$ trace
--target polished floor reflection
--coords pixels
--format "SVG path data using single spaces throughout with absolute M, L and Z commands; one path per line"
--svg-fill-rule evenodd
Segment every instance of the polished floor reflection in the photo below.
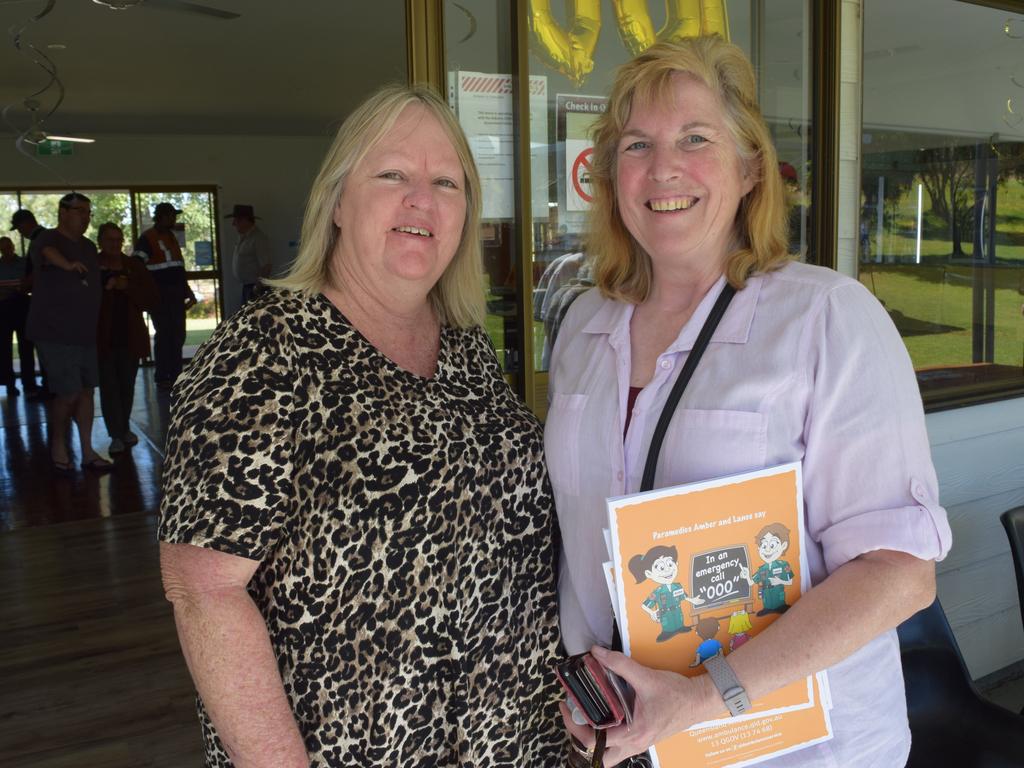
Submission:
M 103 476 L 79 469 L 67 477 L 55 474 L 48 463 L 46 405 L 21 397 L 7 398 L 0 392 L 0 682 L 0 765 L 26 768 L 100 767 L 119 768 L 199 766 L 202 760 L 192 687 L 178 647 L 171 611 L 160 585 L 155 529 L 163 446 L 166 433 L 168 394 L 154 386 L 151 369 L 143 369 L 138 378 L 132 428 L 141 441 L 127 453 L 115 455 L 115 470 Z M 98 408 L 93 431 L 94 444 L 104 456 L 109 442 Z M 71 442 L 79 461 L 76 435 Z

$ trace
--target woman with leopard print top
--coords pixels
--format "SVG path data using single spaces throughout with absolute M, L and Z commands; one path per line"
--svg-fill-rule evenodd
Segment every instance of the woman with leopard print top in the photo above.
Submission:
M 543 442 L 539 423 L 508 389 L 481 322 L 480 184 L 466 140 L 447 105 L 425 90 L 391 87 L 374 96 L 345 121 L 316 179 L 304 218 L 301 253 L 287 278 L 221 325 L 175 388 L 159 529 L 164 586 L 173 607 L 181 643 L 197 692 L 208 766 L 541 766 L 561 763 L 566 741 L 557 724 L 558 694 L 546 665 L 558 647 L 552 496 L 542 460 Z

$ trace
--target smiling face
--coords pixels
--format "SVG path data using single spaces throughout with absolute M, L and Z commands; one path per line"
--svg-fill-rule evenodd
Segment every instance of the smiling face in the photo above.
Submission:
M 721 271 L 734 245 L 736 212 L 742 199 L 753 187 L 724 119 L 722 108 L 715 94 L 706 85 L 688 74 L 673 74 L 669 93 L 674 97 L 664 103 L 635 103 L 617 146 L 616 175 L 616 196 L 624 225 L 650 257 L 656 278 L 660 268 L 688 266 L 704 271 L 711 265 Z
M 663 556 L 656 559 L 649 570 L 646 571 L 646 577 L 657 583 L 666 585 L 671 583 L 675 579 L 678 570 L 676 562 L 672 557 L 667 556 Z
M 788 543 L 771 533 L 767 533 L 761 538 L 758 548 L 761 559 L 766 563 L 770 563 L 782 556 L 788 547 Z
M 440 122 L 422 106 L 413 103 L 404 109 L 394 124 L 350 172 L 334 211 L 334 222 L 340 230 L 333 258 L 342 281 L 354 277 L 365 289 L 388 291 L 398 280 L 405 287 L 421 291 L 426 296 L 452 260 L 460 243 L 466 215 L 465 178 L 460 160 Z

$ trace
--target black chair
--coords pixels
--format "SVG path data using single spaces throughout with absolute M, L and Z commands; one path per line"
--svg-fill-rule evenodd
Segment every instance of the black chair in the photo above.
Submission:
M 1014 564 L 1022 619 L 1024 623 L 1024 506 L 1019 506 L 1003 513 L 1000 518 L 1008 537 L 1012 557 Z M 1024 707 L 1020 712 L 1024 716 Z
M 919 612 L 898 627 L 912 741 L 908 768 L 947 766 L 958 768 L 1021 768 L 1024 764 L 1024 718 L 982 697 L 975 688 L 940 603 L 937 598 L 930 607 Z
M 1010 548 L 1015 569 L 1022 618 L 1024 622 L 1024 506 L 1019 506 L 1003 513 L 1000 518 L 1008 536 Z

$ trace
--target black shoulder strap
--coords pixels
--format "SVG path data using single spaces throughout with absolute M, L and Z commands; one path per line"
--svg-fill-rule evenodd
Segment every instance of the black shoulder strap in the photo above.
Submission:
M 666 401 L 653 434 L 646 460 L 640 488 L 641 492 L 653 489 L 655 472 L 662 443 L 677 406 L 689 381 L 702 357 L 711 338 L 735 293 L 735 288 L 727 282 L 718 297 L 708 317 L 705 321 L 690 353 Z

